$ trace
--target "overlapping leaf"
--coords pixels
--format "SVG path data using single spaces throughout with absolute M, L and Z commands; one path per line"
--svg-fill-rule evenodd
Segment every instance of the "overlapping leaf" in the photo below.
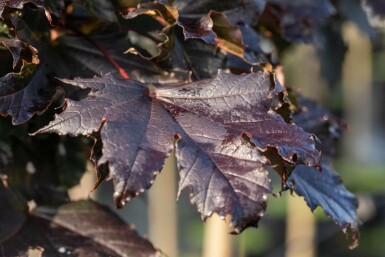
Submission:
M 242 40 L 242 33 L 236 25 L 235 21 L 231 22 L 228 18 L 225 13 L 215 11 L 215 8 L 196 14 L 187 13 L 172 6 L 159 2 L 154 2 L 150 3 L 144 3 L 124 14 L 123 17 L 130 20 L 140 14 L 148 14 L 152 15 L 155 11 L 161 16 L 164 21 L 166 28 L 178 24 L 183 29 L 184 39 L 200 39 L 213 46 L 217 46 L 222 49 L 228 52 L 243 58 L 245 57 L 245 46 Z M 184 3 L 175 3 L 175 5 L 184 8 Z M 253 12 L 257 13 L 259 9 L 249 9 Z M 238 8 L 242 9 L 246 7 L 238 7 Z M 238 20 L 241 16 L 237 16 Z M 232 4 L 231 6 L 235 8 Z
M 27 49 L 29 50 L 31 57 L 31 59 L 30 57 L 32 63 L 36 64 L 40 63 L 37 57 L 37 51 L 34 47 L 30 46 L 19 40 L 15 38 L 8 38 L 0 37 L 0 43 L 4 45 L 10 52 L 12 54 L 13 60 L 13 69 L 19 63 L 21 56 L 21 54 L 22 50 Z
M 276 97 L 282 89 L 272 74 L 262 73 L 238 76 L 220 72 L 215 79 L 156 88 L 131 80 L 120 80 L 110 76 L 88 79 L 63 80 L 65 82 L 91 91 L 87 97 L 79 101 L 67 100 L 64 112 L 56 116 L 55 120 L 37 132 L 56 132 L 60 134 L 90 135 L 101 127 L 100 133 L 103 144 L 102 153 L 97 165 L 108 163 L 111 177 L 115 184 L 114 198 L 118 207 L 151 186 L 166 157 L 172 151 L 174 138 L 178 139 L 176 152 L 181 178 L 179 184 L 179 191 L 190 187 L 190 198 L 201 213 L 203 219 L 215 212 L 222 216 L 231 214 L 235 232 L 238 232 L 249 226 L 256 226 L 266 207 L 266 195 L 270 190 L 270 181 L 264 168 L 269 162 L 261 153 L 271 148 L 276 150 L 278 157 L 288 163 L 294 164 L 298 162 L 314 166 L 318 164 L 319 152 L 315 149 L 313 136 L 293 125 L 287 123 L 274 110 L 276 106 Z
M 358 227 L 360 223 L 357 217 L 356 211 L 358 204 L 356 196 L 347 190 L 343 185 L 339 176 L 335 172 L 328 158 L 323 157 L 322 166 L 322 173 L 318 170 L 307 166 L 299 165 L 292 173 L 287 182 L 287 185 L 293 187 L 296 193 L 304 197 L 309 207 L 313 212 L 318 206 L 322 207 L 326 215 L 333 219 L 337 224 L 343 228 L 344 233 L 351 233 L 353 241 L 350 247 L 355 248 L 359 242 L 359 236 Z
M 321 73 L 328 83 L 328 86 L 332 89 L 336 88 L 341 78 L 342 72 L 343 63 L 345 59 L 345 55 L 347 47 L 342 37 L 342 24 L 334 20 L 327 25 L 325 25 L 321 28 L 320 39 L 322 47 L 316 50 L 319 57 L 321 66 Z
M 8 182 L 0 173 L 0 220 L 1 224 L 0 235 L 0 248 L 2 245 L 2 243 L 15 235 L 23 225 L 27 218 L 28 207 L 26 202 L 19 194 L 9 187 Z
M 183 15 L 188 14 L 192 14 L 199 15 L 206 14 L 212 10 L 219 12 L 223 12 L 229 19 L 230 23 L 234 25 L 238 23 L 251 24 L 255 21 L 265 8 L 266 0 L 250 0 L 242 1 L 240 0 L 232 1 L 208 0 L 201 1 L 187 0 L 177 0 L 172 3 Z
M 49 82 L 47 76 L 47 70 L 44 66 L 36 71 L 33 70 L 35 65 L 31 65 L 25 63 L 21 72 L 19 73 L 10 73 L 0 78 L 0 114 L 4 116 L 8 115 L 12 116 L 12 120 L 13 124 L 20 124 L 28 120 L 35 114 L 40 114 L 45 111 L 52 101 L 52 97 L 55 89 L 49 86 Z
M 335 13 L 335 9 L 329 0 L 320 0 L 318 1 L 308 0 L 290 1 L 282 0 L 269 0 L 265 10 L 265 18 L 269 19 L 266 25 L 269 27 L 274 26 L 274 22 L 270 19 L 274 16 L 277 21 L 279 28 L 275 28 L 282 36 L 286 40 L 297 43 L 314 43 L 318 44 L 316 37 L 316 31 L 319 26 L 326 22 L 326 19 Z
M 151 257 L 162 256 L 148 240 L 140 237 L 130 226 L 126 224 L 107 208 L 91 201 L 81 201 L 64 205 L 57 209 L 45 208 L 41 207 L 34 210 L 29 216 L 25 223 L 19 223 L 19 229 L 12 233 L 8 232 L 8 237 L 4 240 L 0 240 L 0 246 L 2 250 L 2 254 L 6 256 L 28 256 L 29 250 L 34 248 L 38 249 L 48 256 L 55 256 L 59 254 L 82 256 L 100 256 Z M 10 220 L 15 220 L 15 217 L 9 217 L 3 224 L 9 224 Z M 3 226 L 1 232 L 4 233 Z
M 116 22 L 118 21 L 114 7 L 111 1 L 107 0 L 92 0 L 86 1 L 76 0 L 72 2 L 75 14 L 76 13 L 78 13 L 84 16 L 86 12 L 87 16 L 96 17 L 99 19 L 110 22 Z
M 8 144 L 4 143 L 5 142 L 0 141 L 0 174 L 2 173 L 4 168 L 8 163 L 12 156 L 12 152 Z
M 126 38 L 126 34 L 107 29 L 106 33 L 100 36 L 62 36 L 50 45 L 48 41 L 49 28 L 42 12 L 29 10 L 22 17 L 12 16 L 12 23 L 15 29 L 16 38 L 8 39 L 0 39 L 10 50 L 14 59 L 14 64 L 19 63 L 21 47 L 26 48 L 30 51 L 32 56 L 27 59 L 32 63 L 38 63 L 37 52 L 39 50 L 40 65 L 36 66 L 26 62 L 19 73 L 9 73 L 0 79 L 0 114 L 13 116 L 13 124 L 20 124 L 27 121 L 35 114 L 40 114 L 45 111 L 51 102 L 57 84 L 55 80 L 50 80 L 53 76 L 68 77 L 73 77 L 81 74 L 86 77 L 90 77 L 96 74 L 111 72 L 117 72 L 117 69 L 97 47 L 101 48 L 123 69 L 129 71 L 131 76 L 136 79 L 148 82 L 160 82 L 169 78 L 163 75 L 164 71 L 152 63 L 133 55 L 127 55 L 123 53 L 130 45 Z M 175 77 L 170 80 L 176 81 Z
M 334 153 L 334 142 L 339 138 L 341 127 L 337 119 L 327 111 L 310 100 L 300 98 L 300 111 L 294 117 L 294 121 L 309 132 L 315 133 L 321 140 L 323 144 L 322 172 L 311 167 L 300 165 L 296 167 L 287 181 L 286 185 L 293 188 L 299 195 L 303 196 L 312 211 L 318 206 L 322 207 L 326 215 L 330 217 L 343 229 L 344 233 L 350 232 L 353 240 L 351 248 L 357 247 L 359 240 L 359 236 L 358 227 L 360 223 L 356 213 L 358 205 L 356 196 L 347 190 L 343 185 L 341 179 L 335 172 L 332 166 L 332 162 L 331 157 Z

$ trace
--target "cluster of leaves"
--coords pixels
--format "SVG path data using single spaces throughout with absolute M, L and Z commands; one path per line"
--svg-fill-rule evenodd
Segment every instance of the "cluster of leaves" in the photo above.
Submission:
M 115 187 L 114 200 L 118 208 L 150 187 L 161 169 L 166 158 L 175 147 L 180 176 L 179 195 L 184 188 L 189 189 L 191 202 L 196 205 L 204 220 L 214 212 L 222 216 L 230 215 L 234 233 L 238 233 L 250 226 L 256 227 L 267 206 L 267 194 L 272 192 L 269 171 L 276 170 L 282 179 L 282 190 L 291 189 L 303 196 L 312 210 L 319 206 L 345 231 L 351 230 L 355 246 L 358 242 L 357 200 L 342 184 L 332 168 L 331 161 L 341 124 L 328 112 L 310 101 L 289 93 L 276 76 L 277 58 L 291 43 L 311 43 L 319 46 L 323 73 L 332 87 L 338 82 L 345 50 L 340 31 L 342 22 L 351 18 L 365 31 L 374 36 L 359 1 L 343 0 L 295 0 L 241 0 L 224 2 L 215 0 L 195 1 L 190 0 L 158 1 L 59 0 L 55 1 L 29 0 L 8 0 L 0 2 L 0 114 L 5 117 L 0 120 L 0 171 L 2 175 L 0 220 L 13 220 L 10 226 L 0 232 L 0 247 L 11 255 L 16 251 L 15 245 L 23 245 L 18 251 L 27 251 L 28 247 L 44 246 L 46 253 L 65 243 L 80 253 L 107 239 L 103 236 L 74 233 L 74 229 L 85 220 L 105 225 L 107 230 L 116 231 L 120 223 L 96 203 L 84 202 L 67 205 L 66 189 L 77 183 L 84 167 L 87 153 L 95 164 L 98 184 L 107 178 L 112 179 Z M 158 254 L 148 242 L 137 238 L 130 229 L 125 237 L 133 242 L 129 249 L 139 252 L 134 256 L 146 256 Z M 105 242 L 93 250 L 110 256 L 124 255 L 124 251 Z M 41 224 L 47 232 L 46 238 L 29 238 L 36 224 Z M 372 0 L 367 3 L 382 16 L 384 8 L 381 1 Z M 39 207 L 29 214 L 23 198 L 33 199 Z M 272 42 L 276 47 L 278 56 L 263 50 L 263 42 Z M 83 135 L 93 139 L 94 145 L 86 138 L 61 137 L 57 135 Z M 44 204 L 59 207 L 54 211 L 40 209 Z M 69 238 L 50 236 L 58 230 Z M 84 219 L 87 209 L 96 220 Z M 87 238 L 84 245 L 78 245 L 80 237 Z M 57 133 L 28 136 L 33 131 L 33 135 L 48 132 Z M 19 242 L 25 236 L 32 240 Z M 10 189 L 15 187 L 22 196 Z M 62 106 L 57 110 L 48 106 Z

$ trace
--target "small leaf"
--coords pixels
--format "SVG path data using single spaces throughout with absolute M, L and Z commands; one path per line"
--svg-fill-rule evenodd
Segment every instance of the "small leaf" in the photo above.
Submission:
M 210 11 L 208 14 L 201 17 L 196 18 L 192 18 L 180 16 L 177 21 L 178 25 L 182 27 L 184 33 L 185 39 L 194 38 L 201 39 L 207 43 L 220 48 L 239 57 L 244 58 L 244 51 L 245 47 L 243 43 L 242 37 L 242 33 L 237 26 L 232 25 L 224 14 L 220 12 Z

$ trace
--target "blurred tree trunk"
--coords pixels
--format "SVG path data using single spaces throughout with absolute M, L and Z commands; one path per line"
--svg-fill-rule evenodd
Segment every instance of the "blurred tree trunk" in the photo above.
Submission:
M 299 90 L 301 94 L 316 101 L 321 102 L 327 98 L 327 85 L 321 74 L 320 67 L 320 63 L 314 46 L 300 45 L 295 47 L 284 56 L 283 63 L 285 84 L 289 87 Z M 316 256 L 316 246 L 315 242 L 316 230 L 316 218 L 309 210 L 309 208 L 302 197 L 296 197 L 288 196 L 287 201 L 286 236 L 286 246 L 285 257 L 312 257 Z
M 233 241 L 232 237 L 229 233 L 229 226 L 227 222 L 226 222 L 215 214 L 212 217 L 208 218 L 204 228 L 204 233 L 203 252 L 202 257 L 231 257 L 233 249 Z
M 309 209 L 304 200 L 303 197 L 291 196 L 287 198 L 288 204 L 286 230 L 286 246 L 285 257 L 311 257 L 316 256 L 316 247 L 315 243 L 316 227 L 315 216 Z
M 348 47 L 348 51 L 345 60 L 343 68 L 343 101 L 345 113 L 344 117 L 348 125 L 349 129 L 344 133 L 343 140 L 344 151 L 348 157 L 359 162 L 366 163 L 373 161 L 372 154 L 373 151 L 372 146 L 373 139 L 372 134 L 373 106 L 372 87 L 372 68 L 371 43 L 368 37 L 358 30 L 358 28 L 351 23 L 346 23 L 343 28 L 343 33 L 344 39 Z
M 177 219 L 176 196 L 176 159 L 173 152 L 168 159 L 167 159 L 162 171 L 156 179 L 156 181 L 149 191 L 148 196 L 149 238 L 156 247 L 161 249 L 163 253 L 170 257 L 178 257 Z

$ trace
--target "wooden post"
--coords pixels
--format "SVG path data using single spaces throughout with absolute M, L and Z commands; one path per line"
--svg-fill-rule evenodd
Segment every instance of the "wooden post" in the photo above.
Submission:
M 204 233 L 203 252 L 202 257 L 232 257 L 233 243 L 232 237 L 229 233 L 229 224 L 215 214 L 212 217 L 208 218 L 205 224 Z
M 320 63 L 314 46 L 299 45 L 295 47 L 293 51 L 286 54 L 284 61 L 285 82 L 287 86 L 296 88 L 305 96 L 318 101 L 322 101 L 327 96 L 327 86 L 320 72 Z M 316 246 L 315 242 L 316 228 L 316 221 L 314 216 L 309 209 L 302 197 L 288 195 L 287 201 L 286 237 L 285 239 L 287 247 L 285 253 L 285 257 L 312 257 L 316 256 Z
M 176 159 L 173 152 L 170 157 L 167 159 L 163 169 L 156 179 L 155 183 L 148 192 L 148 206 L 149 238 L 156 247 L 162 250 L 165 255 L 169 257 L 178 257 L 177 217 L 176 198 L 176 176 L 177 172 L 176 167 Z
M 343 135 L 344 157 L 346 155 L 355 160 L 363 163 L 372 161 L 372 121 L 372 107 L 373 103 L 371 86 L 372 84 L 372 70 L 371 43 L 368 37 L 358 30 L 358 28 L 351 23 L 346 23 L 343 27 L 343 36 L 345 41 L 348 46 L 348 50 L 343 67 L 343 101 L 345 113 L 344 117 L 348 125 L 348 129 Z
M 316 235 L 315 217 L 313 213 L 312 213 L 302 197 L 294 196 L 288 196 L 287 199 L 288 202 L 286 230 L 286 246 L 285 257 L 312 257 L 316 256 L 315 233 Z

